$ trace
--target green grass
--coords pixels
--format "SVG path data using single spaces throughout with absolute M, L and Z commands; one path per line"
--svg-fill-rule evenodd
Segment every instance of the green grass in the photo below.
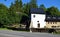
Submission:
M 0 28 L 0 30 L 8 30 L 10 29 L 4 28 Z
M 14 31 L 24 32 L 28 32 L 30 31 L 22 30 L 16 30 Z M 9 30 L 11 29 L 4 28 L 0 28 L 0 30 Z M 11 31 L 13 31 L 12 29 Z
M 54 34 L 60 34 L 60 30 L 59 32 L 54 32 Z

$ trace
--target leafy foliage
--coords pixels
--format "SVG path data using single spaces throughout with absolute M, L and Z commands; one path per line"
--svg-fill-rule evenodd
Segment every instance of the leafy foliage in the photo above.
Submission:
M 37 0 L 31 0 L 30 3 L 30 8 L 38 8 L 37 4 Z
M 47 10 L 45 6 L 42 4 L 38 7 L 41 8 L 45 11 Z
M 6 24 L 8 24 L 8 20 L 9 20 L 7 16 L 8 14 L 8 9 L 5 5 L 1 4 L 0 5 L 0 27 Z
M 55 7 L 51 7 L 46 10 L 53 16 L 60 16 L 60 14 L 59 10 Z
M 15 0 L 13 4 L 13 1 L 8 9 L 4 4 L 0 4 L 0 27 L 4 26 L 5 25 L 18 24 L 26 24 L 27 26 L 25 27 L 29 27 L 29 23 L 28 25 L 29 21 L 29 12 L 30 8 L 43 8 L 43 9 L 46 13 L 46 10 L 48 12 L 53 16 L 60 16 L 60 12 L 57 8 L 53 6 L 49 8 L 47 8 L 42 4 L 38 7 L 37 2 L 37 0 L 32 0 L 28 3 L 25 3 L 23 4 L 22 0 Z M 7 0 L 5 0 L 5 1 L 6 1 Z

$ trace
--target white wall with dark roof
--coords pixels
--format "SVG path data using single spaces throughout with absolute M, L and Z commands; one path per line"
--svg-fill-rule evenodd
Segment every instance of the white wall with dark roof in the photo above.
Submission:
M 43 14 L 31 14 L 31 21 L 33 22 L 32 25 L 34 28 L 38 28 L 37 24 L 39 23 L 37 22 L 38 20 L 40 24 L 40 28 L 44 28 L 45 25 L 46 27 L 45 16 L 47 15 Z

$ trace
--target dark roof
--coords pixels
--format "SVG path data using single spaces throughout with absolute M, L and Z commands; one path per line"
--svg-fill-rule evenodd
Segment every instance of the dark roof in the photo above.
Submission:
M 45 22 L 46 21 L 55 21 L 53 22 L 58 21 L 60 22 L 60 16 L 52 16 L 51 13 L 47 12 L 46 12 L 41 8 L 31 8 L 30 11 L 30 13 L 35 14 L 46 14 Z M 31 19 L 31 16 L 30 17 Z
M 41 8 L 31 8 L 30 11 L 30 13 L 35 14 L 45 14 L 44 10 Z
M 46 16 L 45 22 L 46 21 L 60 21 L 60 16 Z

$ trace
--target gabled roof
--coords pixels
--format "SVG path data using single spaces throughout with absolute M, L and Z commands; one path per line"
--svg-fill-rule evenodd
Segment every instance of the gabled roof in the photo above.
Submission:
M 44 10 L 41 8 L 31 8 L 30 11 L 30 13 L 35 14 L 45 14 Z

